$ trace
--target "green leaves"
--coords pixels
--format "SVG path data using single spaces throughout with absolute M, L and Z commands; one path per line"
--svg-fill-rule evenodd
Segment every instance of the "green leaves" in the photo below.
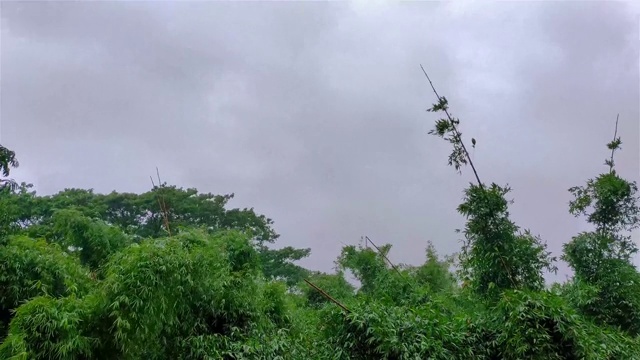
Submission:
M 554 270 L 553 259 L 538 237 L 532 236 L 528 231 L 523 234 L 517 234 L 519 228 L 509 219 L 508 201 L 503 197 L 511 190 L 507 187 L 500 187 L 494 183 L 487 189 L 480 180 L 475 167 L 462 140 L 462 135 L 458 128 L 460 121 L 450 115 L 446 98 L 439 96 L 425 71 L 427 77 L 438 100 L 429 111 L 443 111 L 447 118 L 436 120 L 435 128 L 428 133 L 441 137 L 452 144 L 452 150 L 447 162 L 458 171 L 464 165 L 469 164 L 473 169 L 477 182 L 466 189 L 464 202 L 458 206 L 458 211 L 468 219 L 464 231 L 466 239 L 460 259 L 462 279 L 476 294 L 485 299 L 496 299 L 504 290 L 524 289 L 541 290 L 544 284 L 542 273 L 544 269 Z M 476 140 L 472 137 L 472 147 L 476 146 Z
M 599 175 L 596 179 L 590 179 L 584 187 L 573 187 L 569 190 L 576 198 L 569 203 L 571 213 L 576 216 L 587 215 L 587 221 L 595 225 L 598 231 L 611 233 L 636 229 L 640 224 L 640 209 L 638 205 L 637 186 L 635 182 L 630 182 L 623 179 L 614 172 Z
M 479 296 L 495 299 L 503 290 L 524 289 L 541 290 L 544 285 L 543 270 L 555 270 L 553 264 L 554 260 L 546 250 L 546 245 L 528 231 L 518 234 L 519 228 L 509 219 L 508 202 L 504 197 L 511 189 L 493 184 L 488 188 L 472 185 L 465 191 L 465 200 L 457 210 L 468 218 L 464 231 L 467 241 L 463 247 L 461 262 L 463 278 Z
M 350 246 L 344 246 L 336 263 L 341 270 L 350 270 L 362 285 L 360 289 L 361 293 L 373 293 L 385 282 L 381 279 L 388 275 L 390 270 L 382 254 L 376 253 L 373 249 L 369 248 Z M 390 245 L 380 247 L 385 256 L 390 249 Z
M 571 265 L 575 272 L 573 282 L 568 288 L 572 303 L 584 314 L 594 319 L 598 323 L 618 327 L 631 334 L 636 335 L 640 334 L 640 274 L 627 257 L 623 257 L 612 251 L 615 240 L 605 235 L 596 233 L 582 233 L 564 247 L 565 253 L 563 258 Z
M 0 144 L 0 173 L 5 177 L 9 176 L 11 167 L 15 168 L 19 166 L 19 163 L 15 156 L 15 152 L 8 149 Z M 0 191 L 4 188 L 8 188 L 12 190 L 17 189 L 18 185 L 16 182 L 11 179 L 0 179 Z
M 640 226 L 640 208 L 637 203 L 640 198 L 636 195 L 638 190 L 636 182 L 630 182 L 617 175 L 613 168 L 613 159 L 614 151 L 620 147 L 621 139 L 613 137 L 615 139 L 606 146 L 612 150 L 611 159 L 606 162 L 610 167 L 610 171 L 600 175 L 594 179 L 589 179 L 584 187 L 577 186 L 569 189 L 574 198 L 569 204 L 569 212 L 575 216 L 586 215 L 588 221 L 596 226 L 597 231 L 612 235 L 621 231 L 630 231 Z M 616 135 L 617 133 L 617 121 L 616 123 Z
M 273 249 L 260 244 L 258 248 L 262 272 L 267 279 L 284 280 L 288 286 L 293 286 L 299 283 L 307 275 L 309 271 L 293 262 L 309 256 L 311 249 L 297 249 L 289 246 L 279 249 Z
M 327 274 L 317 272 L 310 274 L 309 279 L 311 282 L 329 294 L 335 299 L 341 302 L 352 299 L 355 294 L 355 290 L 354 286 L 347 282 L 342 272 L 338 272 L 337 274 Z M 309 306 L 313 308 L 320 308 L 324 305 L 329 303 L 329 300 L 317 291 L 305 284 L 300 284 L 304 298 Z
M 98 339 L 87 336 L 87 331 L 83 322 L 86 318 L 87 310 L 85 304 L 79 298 L 69 297 L 58 299 L 45 296 L 35 298 L 20 307 L 16 313 L 10 329 L 10 335 L 0 346 L 0 358 L 8 359 L 25 357 L 29 359 L 42 359 L 46 358 L 69 359 L 87 358 L 91 356 L 93 346 L 97 343 Z
M 448 102 L 446 98 L 438 95 L 432 85 L 434 92 L 438 97 L 438 102 L 426 111 L 433 112 L 444 112 L 447 117 L 436 120 L 434 128 L 428 132 L 429 134 L 437 136 L 443 139 L 451 144 L 453 149 L 448 159 L 448 165 L 453 166 L 456 171 L 460 173 L 462 166 L 470 164 L 473 170 L 479 185 L 481 185 L 480 179 L 462 140 L 462 134 L 458 128 L 460 123 L 459 119 L 451 116 L 448 110 Z M 475 147 L 476 139 L 472 139 L 473 146 Z
M 505 293 L 492 314 L 491 323 L 495 327 L 496 341 L 498 347 L 503 358 L 524 359 L 594 359 L 611 358 L 603 355 L 608 354 L 607 347 L 615 348 L 621 345 L 609 339 L 593 337 L 592 326 L 575 312 L 561 296 L 547 292 L 529 292 L 513 291 Z M 634 358 L 638 353 L 637 349 L 627 348 L 620 348 L 616 350 L 625 352 L 628 357 L 619 358 Z
M 443 304 L 433 302 L 419 307 L 387 306 L 373 302 L 360 302 L 354 312 L 344 316 L 340 311 L 327 309 L 329 322 L 325 332 L 330 344 L 341 351 L 340 359 L 455 359 L 474 358 L 474 349 L 467 346 L 465 333 L 466 323 L 464 317 L 455 313 Z
M 15 152 L 10 150 L 4 146 L 0 145 L 0 172 L 4 177 L 9 176 L 11 166 L 15 168 L 19 166 L 19 163 L 15 156 Z
M 238 231 L 228 231 L 209 235 L 205 231 L 184 231 L 173 238 L 150 239 L 124 248 L 108 259 L 104 269 L 105 278 L 77 297 L 62 285 L 67 283 L 55 271 L 49 282 L 37 273 L 31 283 L 9 283 L 9 279 L 29 280 L 24 272 L 29 266 L 18 261 L 11 263 L 2 258 L 2 264 L 13 264 L 14 274 L 5 267 L 0 280 L 3 303 L 19 310 L 11 323 L 9 335 L 0 350 L 0 354 L 38 359 L 111 358 L 178 358 L 187 353 L 214 356 L 218 354 L 241 354 L 243 344 L 254 344 L 257 339 L 263 339 L 285 327 L 293 327 L 290 314 L 292 302 L 287 299 L 285 284 L 265 283 L 261 276 L 258 254 L 246 235 Z M 37 259 L 45 255 L 71 260 L 59 247 L 25 238 L 13 239 L 1 255 L 8 257 L 7 249 L 22 252 L 35 245 L 46 248 L 50 252 L 38 254 Z M 288 334 L 283 334 L 279 346 L 250 350 L 246 355 L 263 353 L 265 359 L 281 357 L 289 350 Z M 41 294 L 68 297 L 59 298 L 36 298 L 19 307 L 19 299 L 28 299 Z M 32 290 L 32 293 L 6 293 L 3 289 Z M 63 269 L 64 262 L 60 261 L 56 265 Z M 80 229 L 87 224 L 81 218 Z
M 70 253 L 78 253 L 82 263 L 87 266 L 93 271 L 97 271 L 103 264 L 107 262 L 112 255 L 120 251 L 133 242 L 131 238 L 126 235 L 116 227 L 110 226 L 99 220 L 93 220 L 82 215 L 82 213 L 76 210 L 59 210 L 54 213 L 51 220 L 51 227 L 49 231 L 48 237 L 50 241 L 60 244 L 64 248 L 71 249 Z
M 462 166 L 468 164 L 468 155 L 465 150 L 461 140 L 461 133 L 454 127 L 459 124 L 459 120 L 455 119 L 450 120 L 448 119 L 440 119 L 436 121 L 435 128 L 429 131 L 429 134 L 440 137 L 452 144 L 453 149 L 448 159 L 448 165 L 453 166 L 458 173 Z
M 88 271 L 82 267 L 77 260 L 64 254 L 60 247 L 42 241 L 24 237 L 13 237 L 5 244 L 0 246 L 0 322 L 6 327 L 11 319 L 13 311 L 19 307 L 22 303 L 38 296 L 47 295 L 53 297 L 62 297 L 74 294 L 80 295 L 86 293 L 91 287 L 91 282 Z
M 429 131 L 429 134 L 439 136 L 439 137 L 443 137 L 448 133 L 452 131 L 453 131 L 453 126 L 451 122 L 447 119 L 438 119 L 435 124 L 435 128 Z
M 625 232 L 635 229 L 640 225 L 640 210 L 638 206 L 637 187 L 635 182 L 630 182 L 617 175 L 613 168 L 613 157 L 615 150 L 619 148 L 622 141 L 614 136 L 614 140 L 606 146 L 612 151 L 611 158 L 607 163 L 610 167 L 610 171 L 590 180 L 582 187 L 574 187 L 568 190 L 575 196 L 569 205 L 570 213 L 576 216 L 587 215 L 587 221 L 595 226 L 595 231 L 578 234 L 568 243 L 564 245 L 564 258 L 574 270 L 575 276 L 571 285 L 567 287 L 568 296 L 579 311 L 599 324 L 617 327 L 630 334 L 636 336 L 640 334 L 640 274 L 631 261 L 632 257 L 638 250 L 637 246 Z
M 430 112 L 435 112 L 444 111 L 448 110 L 448 100 L 443 96 L 439 96 L 438 98 L 438 102 L 432 105 L 433 106 L 429 109 L 426 110 Z
M 280 237 L 272 227 L 273 221 L 265 216 L 258 214 L 252 209 L 226 208 L 228 202 L 234 195 L 214 195 L 210 193 L 200 193 L 195 189 L 186 189 L 165 185 L 154 187 L 151 191 L 141 194 L 124 193 L 96 194 L 92 190 L 76 189 L 67 189 L 51 196 L 38 196 L 24 184 L 18 191 L 0 190 L 0 204 L 7 212 L 0 212 L 0 229 L 10 233 L 19 233 L 60 243 L 65 248 L 70 245 L 80 249 L 82 262 L 95 270 L 106 261 L 109 255 L 127 244 L 146 238 L 160 238 L 168 235 L 163 224 L 163 213 L 158 204 L 158 196 L 162 197 L 166 206 L 168 220 L 173 233 L 195 228 L 204 229 L 211 234 L 224 230 L 240 230 L 252 238 L 254 247 L 258 250 L 263 272 L 269 279 L 285 279 L 291 287 L 306 275 L 305 269 L 293 263 L 309 255 L 309 249 L 298 249 L 291 247 L 276 250 L 271 245 Z

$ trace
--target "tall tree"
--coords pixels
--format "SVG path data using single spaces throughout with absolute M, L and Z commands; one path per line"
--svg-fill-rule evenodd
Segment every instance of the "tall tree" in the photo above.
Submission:
M 616 119 L 616 130 L 612 141 L 606 145 L 611 152 L 610 158 L 605 161 L 609 169 L 595 178 L 587 181 L 586 185 L 573 187 L 569 191 L 575 196 L 569 205 L 570 213 L 576 216 L 586 216 L 586 221 L 596 227 L 594 231 L 580 233 L 564 246 L 563 259 L 567 261 L 575 272 L 574 282 L 572 290 L 585 289 L 590 291 L 575 291 L 573 298 L 578 307 L 586 314 L 603 323 L 620 327 L 633 334 L 640 334 L 640 274 L 634 266 L 631 259 L 638 249 L 628 232 L 640 226 L 640 209 L 638 205 L 637 184 L 620 177 L 615 170 L 614 157 L 616 150 L 619 150 L 622 143 L 617 134 L 618 123 Z
M 520 290 L 524 289 L 539 290 L 544 287 L 543 269 L 555 271 L 554 259 L 539 238 L 532 235 L 529 231 L 519 232 L 520 228 L 511 220 L 508 208 L 509 202 L 505 197 L 511 190 L 508 186 L 502 187 L 494 183 L 487 187 L 481 180 L 477 170 L 462 139 L 460 128 L 460 120 L 451 115 L 447 99 L 437 93 L 426 72 L 422 69 L 439 101 L 427 111 L 444 113 L 444 117 L 435 121 L 434 127 L 429 133 L 443 139 L 452 144 L 453 149 L 447 162 L 459 172 L 463 166 L 469 165 L 473 171 L 476 182 L 471 184 L 465 191 L 464 201 L 457 210 L 467 218 L 464 234 L 467 240 L 462 249 L 461 260 L 463 280 L 470 285 L 474 292 L 484 297 L 495 298 L 506 290 Z M 473 148 L 478 143 L 472 139 Z

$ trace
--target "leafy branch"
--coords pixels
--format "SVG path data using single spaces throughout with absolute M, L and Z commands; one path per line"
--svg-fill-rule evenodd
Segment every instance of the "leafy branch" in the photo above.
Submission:
M 619 115 L 617 115 L 613 140 L 606 147 L 611 150 L 610 158 L 605 161 L 609 171 L 587 181 L 586 186 L 576 186 L 569 189 L 575 198 L 569 204 L 569 212 L 576 216 L 585 215 L 587 222 L 595 225 L 595 231 L 580 233 L 564 246 L 563 258 L 573 268 L 575 275 L 572 287 L 576 293 L 572 300 L 580 311 L 594 318 L 598 323 L 616 326 L 634 336 L 640 334 L 640 274 L 631 261 L 638 248 L 630 236 L 622 233 L 640 227 L 640 209 L 638 202 L 636 183 L 622 178 L 614 171 L 614 153 L 620 148 L 621 140 L 617 135 Z M 579 293 L 583 289 L 591 289 L 589 292 Z
M 609 172 L 611 175 L 614 171 L 614 154 L 617 149 L 619 149 L 622 142 L 620 137 L 617 137 L 619 114 L 618 114 L 616 118 L 615 130 L 613 140 L 609 143 L 607 145 L 608 148 L 611 149 L 611 154 L 610 159 L 605 161 L 605 165 L 609 165 Z
M 9 176 L 11 167 L 15 168 L 19 167 L 19 163 L 15 155 L 15 152 L 1 145 L 0 146 L 0 171 L 4 177 Z M 14 180 L 10 179 L 0 179 L 0 189 L 7 187 L 12 191 L 18 188 L 18 184 Z
M 466 189 L 464 201 L 457 210 L 467 218 L 465 236 L 469 241 L 463 248 L 463 253 L 460 258 L 465 277 L 470 280 L 475 292 L 485 296 L 493 297 L 508 289 L 540 289 L 543 285 L 542 269 L 546 268 L 554 272 L 553 259 L 546 250 L 546 244 L 541 243 L 539 238 L 531 235 L 528 231 L 523 234 L 518 234 L 519 228 L 509 219 L 508 202 L 504 197 L 511 189 L 493 183 L 488 187 L 484 186 L 467 148 L 462 140 L 462 134 L 459 129 L 460 120 L 450 114 L 448 101 L 444 96 L 440 96 L 423 66 L 420 66 L 438 100 L 428 111 L 433 112 L 443 111 L 447 117 L 436 120 L 435 127 L 428 133 L 442 138 L 453 145 L 453 150 L 449 157 L 449 165 L 454 167 L 459 173 L 463 165 L 471 166 L 477 183 Z M 472 137 L 471 143 L 475 149 L 476 141 Z
M 432 112 L 442 111 L 446 114 L 447 118 L 443 118 L 436 121 L 435 128 L 429 131 L 429 134 L 438 136 L 453 144 L 453 150 L 449 157 L 449 165 L 454 167 L 459 173 L 462 165 L 470 164 L 478 184 L 483 189 L 483 185 L 469 153 L 462 139 L 462 133 L 457 129 L 460 123 L 459 119 L 452 117 L 448 109 L 448 101 L 444 96 L 440 96 L 423 66 L 420 66 L 434 93 L 438 99 L 438 103 L 434 104 L 431 109 L 426 110 Z M 475 148 L 476 140 L 472 138 L 472 146 Z M 449 133 L 450 137 L 444 137 Z
M 569 189 L 574 198 L 569 204 L 569 212 L 575 216 L 586 215 L 587 221 L 595 225 L 598 231 L 609 235 L 622 230 L 632 230 L 640 226 L 640 208 L 638 207 L 637 184 L 626 180 L 616 174 L 614 166 L 614 157 L 615 151 L 620 149 L 621 138 L 617 136 L 619 116 L 617 117 L 614 136 L 613 140 L 607 144 L 607 148 L 611 150 L 611 157 L 604 162 L 609 168 L 609 172 L 601 174 L 594 179 L 589 179 L 585 186 L 575 186 Z

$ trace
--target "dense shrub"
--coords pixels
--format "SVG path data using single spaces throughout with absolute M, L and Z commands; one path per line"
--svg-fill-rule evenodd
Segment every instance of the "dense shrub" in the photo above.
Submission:
M 91 286 L 91 281 L 88 270 L 82 267 L 77 259 L 64 253 L 57 245 L 47 243 L 43 240 L 37 240 L 21 236 L 9 238 L 0 248 L 0 328 L 6 329 L 12 315 L 12 311 L 28 300 L 43 295 L 48 295 L 52 297 L 62 297 L 76 294 L 80 295 L 86 293 Z

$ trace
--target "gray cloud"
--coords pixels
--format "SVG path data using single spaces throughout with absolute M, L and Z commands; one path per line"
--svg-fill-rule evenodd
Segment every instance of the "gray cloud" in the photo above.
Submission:
M 35 183 L 40 192 L 51 193 L 66 187 L 85 187 L 102 191 L 144 191 L 156 164 L 168 182 L 216 193 L 236 192 L 235 206 L 251 206 L 275 219 L 282 244 L 313 248 L 312 255 L 303 265 L 328 270 L 343 243 L 354 243 L 365 233 L 375 241 L 393 243 L 392 261 L 416 263 L 422 260 L 425 243 L 431 239 L 443 254 L 460 248 L 453 230 L 465 224 L 455 209 L 472 174 L 465 170 L 462 177 L 446 166 L 447 144 L 427 134 L 435 116 L 424 111 L 435 99 L 418 67 L 424 63 L 440 92 L 449 98 L 454 114 L 461 118 L 463 134 L 479 139 L 474 155 L 483 179 L 513 186 L 513 214 L 518 223 L 543 237 L 556 254 L 570 237 L 586 227 L 567 213 L 568 187 L 580 184 L 601 171 L 616 114 L 620 113 L 623 150 L 616 160 L 623 175 L 638 180 L 640 169 L 638 10 L 623 3 L 501 3 L 497 4 L 417 3 L 370 5 L 355 3 L 258 3 L 104 2 L 2 3 L 1 141 L 17 151 L 21 164 L 14 177 Z

